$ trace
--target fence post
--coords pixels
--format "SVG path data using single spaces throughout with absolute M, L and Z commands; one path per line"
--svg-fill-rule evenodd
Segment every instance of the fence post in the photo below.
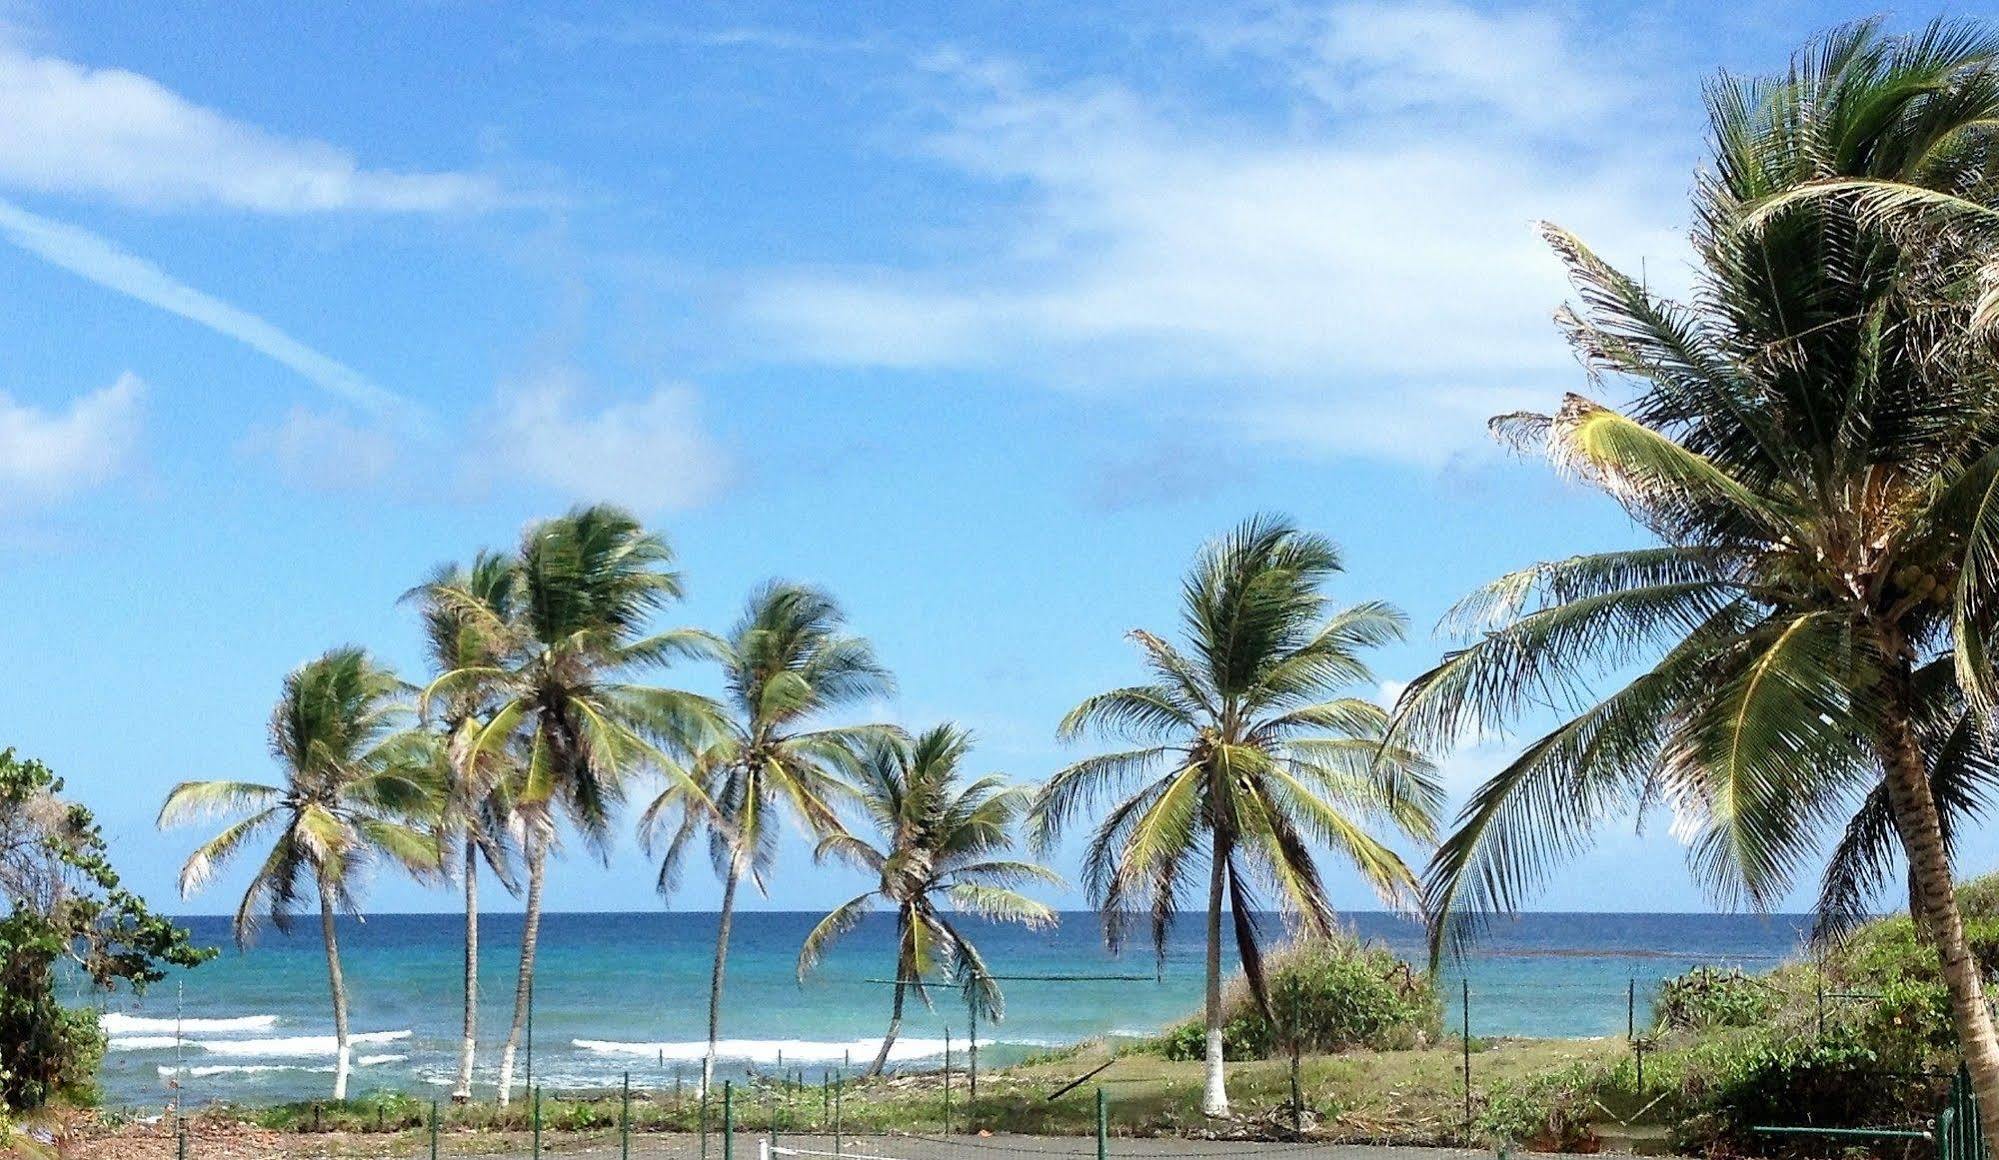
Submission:
M 733 1160 L 733 1104 L 732 1097 L 733 1081 L 725 1080 L 723 1092 L 722 1132 L 723 1136 L 723 1160 Z
M 836 1157 L 843 1152 L 843 1107 L 844 1069 L 836 1079 L 834 1095 L 834 1150 Z
M 1461 978 L 1463 1068 L 1464 1076 L 1464 1116 L 1466 1133 L 1469 1138 L 1473 1117 L 1472 1074 L 1471 1067 L 1471 1024 L 1469 1010 L 1469 981 Z
M 708 1160 L 709 1150 L 709 1089 L 705 1080 L 699 1095 L 699 1105 L 698 1112 L 700 1139 L 700 1160 Z
M 1097 1156 L 1098 1160 L 1107 1160 L 1108 1153 L 1107 1103 L 1105 1091 L 1099 1086 L 1096 1090 L 1096 1130 Z
M 1301 1036 L 1301 1022 L 1299 1010 L 1299 981 L 1294 978 L 1291 990 L 1290 1077 L 1293 1128 L 1295 1138 L 1302 1140 L 1302 1129 Z
M 831 1076 L 829 1072 L 822 1072 L 822 1113 L 820 1121 L 820 1127 L 822 1132 L 832 1123 L 832 1087 Z
M 439 1101 L 434 1097 L 430 1122 L 430 1160 L 439 1160 L 440 1107 Z
M 533 1096 L 532 1127 L 534 1154 L 538 1160 L 542 1153 L 542 1093 L 539 1087 L 532 1088 Z
M 968 1012 L 969 1038 L 968 1043 L 968 1082 L 967 1127 L 970 1132 L 973 1128 L 972 1120 L 973 1114 L 972 1107 L 976 1103 L 977 1093 L 978 1032 L 976 999 L 969 1005 Z
M 1635 1041 L 1635 977 L 1628 979 L 1627 1012 L 1627 1041 Z
M 630 1072 L 626 1071 L 623 1078 L 621 1121 L 621 1160 L 630 1160 L 631 1095 Z
M 189 1148 L 187 1126 L 185 1117 L 177 1117 L 177 1160 L 188 1160 Z
M 525 1033 L 525 1082 L 528 1090 L 535 1090 L 534 1075 L 534 1038 L 535 987 L 532 973 L 528 980 L 528 1000 Z
M 943 1093 L 943 1135 L 948 1138 L 951 1134 L 951 1037 L 947 1026 L 944 1030 Z

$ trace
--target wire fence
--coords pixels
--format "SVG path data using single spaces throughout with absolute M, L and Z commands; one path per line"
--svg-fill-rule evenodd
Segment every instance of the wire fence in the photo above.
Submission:
M 1343 1156 L 1352 1157 L 1357 1133 L 1332 1123 L 1314 1129 L 1330 1097 L 1324 1085 L 1304 1082 L 1302 1053 L 1289 1054 L 1289 1089 L 1278 1103 L 1233 1126 L 1163 1122 L 1159 1073 L 1119 1074 L 1120 1054 L 1037 1068 L 1031 1092 L 1012 1074 L 998 1093 L 973 1037 L 959 1040 L 947 1031 L 942 1058 L 866 1084 L 871 1110 L 847 1102 L 868 1061 L 800 1062 L 749 1065 L 704 1094 L 697 1068 L 659 1058 L 605 1083 L 556 1087 L 535 1072 L 533 1034 L 524 1043 L 525 1086 L 507 1108 L 398 1094 L 358 1111 L 354 1103 L 291 1105 L 282 1117 L 170 1104 L 162 1115 L 129 1124 L 108 1149 L 75 1153 L 145 1160 L 285 1160 L 334 1154 L 440 1160 L 446 1157 L 539 1157 L 552 1150 L 597 1160 L 724 1160 L 836 1156 L 864 1160 L 1003 1160 L 1008 1156 Z M 1494 1040 L 1484 1008 L 1515 1009 L 1521 997 L 1510 987 L 1497 1003 L 1468 980 L 1446 995 L 1445 1037 L 1425 1046 L 1451 1063 L 1462 1104 L 1455 1122 L 1438 1123 L 1428 1139 L 1460 1144 L 1475 1141 L 1477 1116 L 1501 1078 L 1483 1061 Z M 1647 1092 L 1647 1059 L 1656 1053 L 1655 1008 L 1663 982 L 1632 978 L 1614 995 L 1600 984 L 1538 986 L 1542 1002 L 1589 1003 L 1622 1017 L 1624 1045 L 1641 1096 Z M 1824 1035 L 1844 1010 L 1881 998 L 1819 983 L 1804 1033 Z M 1072 1135 L 1011 1135 L 1022 1100 L 1045 1102 Z M 883 1132 L 883 1087 L 903 1093 L 893 1110 L 896 1133 Z M 1241 1132 L 1256 1139 L 1190 1138 L 1223 1131 Z M 1179 1102 L 1193 1104 L 1183 1081 Z

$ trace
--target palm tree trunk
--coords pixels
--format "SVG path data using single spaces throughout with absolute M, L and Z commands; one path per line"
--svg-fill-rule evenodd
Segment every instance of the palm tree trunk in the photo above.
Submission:
M 477 1031 L 478 989 L 478 917 L 477 876 L 478 846 L 469 839 L 466 844 L 464 874 L 465 914 L 463 1035 L 461 1046 L 457 1081 L 451 1097 L 456 1104 L 470 1101 Z
M 336 1060 L 333 1099 L 340 1102 L 346 1099 L 351 1061 L 351 1047 L 347 999 L 338 948 L 332 893 L 322 880 L 319 891 L 322 933 L 328 968 L 333 1008 L 336 1046 Z
M 531 839 L 529 858 L 529 878 L 512 1024 L 502 1052 L 498 1091 L 499 1105 L 504 1108 L 510 1104 L 514 1063 L 532 999 L 534 966 L 549 840 L 544 835 Z
M 1211 859 L 1211 874 L 1206 935 L 1206 986 L 1205 1003 L 1206 1035 L 1205 1054 L 1206 1066 L 1203 1108 L 1205 1116 L 1226 1117 L 1230 1112 L 1225 1081 L 1221 964 L 1222 958 L 1221 938 L 1226 864 L 1218 838 Z
M 735 898 L 741 875 L 741 858 L 732 856 L 726 877 L 718 924 L 710 987 L 706 1051 L 704 1055 L 701 1091 L 706 1092 L 712 1090 L 720 1026 L 720 1007 L 722 998 L 727 957 L 732 927 Z
M 1935 946 L 1949 996 L 1953 1024 L 1977 1100 L 1988 1153 L 1999 1157 L 1999 1040 L 1982 992 L 1982 973 L 1968 946 L 1954 889 L 1953 874 L 1927 772 L 1927 765 L 1912 726 L 1906 672 L 1888 700 L 1889 718 L 1884 760 L 1894 819 L 1910 869 L 1912 917 L 1919 932 Z
M 865 1078 L 878 1078 L 885 1069 L 894 1043 L 897 1039 L 904 1014 L 907 981 L 914 975 L 913 967 L 907 960 L 907 955 L 899 953 L 896 980 L 893 993 L 891 1017 L 886 1034 L 875 1058 L 866 1073 Z

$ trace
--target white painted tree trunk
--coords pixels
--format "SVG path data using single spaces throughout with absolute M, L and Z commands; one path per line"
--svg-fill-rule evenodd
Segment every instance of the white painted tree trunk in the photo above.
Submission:
M 498 1085 L 498 1101 L 502 1109 L 510 1105 L 515 1059 L 532 1000 L 533 976 L 548 848 L 547 836 L 532 837 L 528 858 L 529 879 L 512 1024 L 502 1052 Z
M 478 1007 L 478 951 L 477 844 L 467 838 L 464 873 L 466 919 L 464 954 L 464 994 L 463 1031 L 457 1080 L 451 1097 L 454 1102 L 470 1101 L 476 1046 Z
M 1225 863 L 1219 856 L 1212 859 L 1209 903 L 1207 919 L 1205 1016 L 1206 1020 L 1206 1061 L 1203 1109 L 1205 1116 L 1225 1117 L 1230 1114 L 1225 1077 L 1222 990 L 1221 912 L 1223 904 Z
M 729 944 L 731 936 L 735 898 L 741 875 L 741 859 L 732 857 L 722 898 L 711 977 L 708 1016 L 708 1038 L 704 1054 L 701 1092 L 712 1091 L 720 1026 L 720 1014 Z
M 323 940 L 327 958 L 333 1005 L 336 1043 L 336 1061 L 333 1099 L 340 1102 L 346 1100 L 351 1064 L 351 1048 L 347 1001 L 338 947 L 333 903 L 331 893 L 322 882 L 319 894 Z

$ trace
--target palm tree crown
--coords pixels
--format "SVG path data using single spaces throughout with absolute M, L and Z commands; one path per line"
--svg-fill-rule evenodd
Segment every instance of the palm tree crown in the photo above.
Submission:
M 724 825 L 705 827 L 717 875 L 726 876 L 732 863 L 764 890 L 778 849 L 777 813 L 788 811 L 815 838 L 841 829 L 834 805 L 846 792 L 837 770 L 876 729 L 824 724 L 822 714 L 892 694 L 895 683 L 864 638 L 846 633 L 843 613 L 830 596 L 807 586 L 774 582 L 753 593 L 744 614 L 727 637 L 710 644 L 723 667 L 727 693 L 719 735 L 694 758 L 694 774 Z M 698 813 L 682 815 L 663 856 L 659 885 L 663 893 L 673 890 L 686 846 L 706 820 Z M 647 809 L 641 825 L 650 842 L 662 833 L 674 797 L 664 794 Z
M 1951 888 L 1951 823 L 1988 799 L 1993 785 L 1988 638 L 1999 613 L 1999 371 L 1991 336 L 1976 329 L 1978 260 L 1958 233 L 1907 228 L 1884 217 L 1883 190 L 1941 190 L 1962 203 L 1998 203 L 1999 39 L 1941 22 L 1909 37 L 1884 37 L 1872 23 L 1840 29 L 1798 53 L 1787 75 L 1759 82 L 1724 77 L 1708 91 L 1714 158 L 1695 190 L 1698 289 L 1689 305 L 1663 300 L 1558 229 L 1546 230 L 1581 299 L 1559 317 L 1589 369 L 1636 385 L 1623 413 L 1573 394 L 1551 415 L 1503 416 L 1495 427 L 1617 500 L 1658 544 L 1540 564 L 1496 581 L 1461 604 L 1453 621 L 1470 639 L 1405 691 L 1396 736 L 1433 743 L 1490 732 L 1553 703 L 1565 719 L 1475 792 L 1430 868 L 1426 891 L 1440 949 L 1463 941 L 1487 914 L 1506 910 L 1608 819 L 1662 801 L 1674 811 L 1695 872 L 1722 900 L 1769 904 L 1833 842 L 1821 899 L 1822 931 L 1833 934 L 1868 908 L 1897 858 L 1908 860 L 1912 910 L 1939 948 L 1960 1039 L 1992 1140 L 1999 1141 L 1999 1053 Z M 1605 696 L 1594 686 L 1630 675 Z
M 1139 746 L 1084 759 L 1056 773 L 1037 797 L 1030 821 L 1044 850 L 1079 812 L 1117 799 L 1091 836 L 1084 863 L 1086 881 L 1102 912 L 1108 942 L 1118 948 L 1133 918 L 1145 915 L 1160 953 L 1190 881 L 1203 868 L 1209 871 L 1210 1017 L 1219 1017 L 1220 916 L 1226 899 L 1247 981 L 1260 1002 L 1266 1000 L 1257 927 L 1258 887 L 1272 888 L 1281 907 L 1313 935 L 1330 933 L 1333 915 L 1312 846 L 1322 842 L 1353 864 L 1382 897 L 1400 905 L 1413 895 L 1414 877 L 1401 858 L 1368 830 L 1377 821 L 1418 840 L 1431 835 L 1441 793 L 1420 753 L 1383 743 L 1387 715 L 1374 703 L 1339 691 L 1375 682 L 1360 653 L 1401 636 L 1401 614 L 1375 601 L 1334 612 L 1322 588 L 1342 566 L 1334 545 L 1276 518 L 1258 516 L 1204 549 L 1182 587 L 1184 649 L 1144 630 L 1132 632 L 1152 680 L 1089 697 L 1059 727 L 1065 739 L 1093 730 Z M 1223 1111 L 1218 1056 L 1211 1063 L 1209 1109 Z
M 989 920 L 1019 922 L 1035 928 L 1052 925 L 1057 917 L 1050 908 L 1019 893 L 1016 887 L 1031 882 L 1059 884 L 1060 878 L 1039 865 L 1007 858 L 1015 840 L 1015 828 L 1030 802 L 1030 791 L 993 774 L 969 780 L 961 768 L 972 741 L 963 729 L 941 724 L 910 741 L 886 735 L 869 742 L 854 774 L 857 801 L 882 838 L 879 845 L 845 831 L 829 835 L 821 843 L 818 854 L 838 856 L 877 878 L 874 887 L 830 912 L 809 934 L 797 957 L 801 982 L 830 948 L 878 904 L 891 907 L 896 914 L 897 968 L 892 1021 L 872 1071 L 880 1072 L 899 1028 L 905 986 L 929 1004 L 926 982 L 941 973 L 949 974 L 980 1013 L 992 1019 L 1003 1018 L 1003 996 L 975 943 L 939 906 Z
M 271 838 L 270 850 L 247 888 L 233 919 L 236 940 L 246 947 L 265 916 L 284 931 L 307 888 L 326 892 L 336 906 L 354 912 L 360 873 L 374 860 L 385 859 L 422 876 L 437 872 L 439 851 L 429 826 L 441 799 L 421 739 L 397 730 L 403 685 L 359 648 L 336 648 L 288 675 L 270 721 L 270 749 L 286 773 L 282 785 L 230 780 L 184 781 L 170 790 L 157 818 L 163 828 L 218 814 L 244 815 L 190 854 L 179 877 L 183 896 L 198 892 L 220 866 L 258 839 Z

